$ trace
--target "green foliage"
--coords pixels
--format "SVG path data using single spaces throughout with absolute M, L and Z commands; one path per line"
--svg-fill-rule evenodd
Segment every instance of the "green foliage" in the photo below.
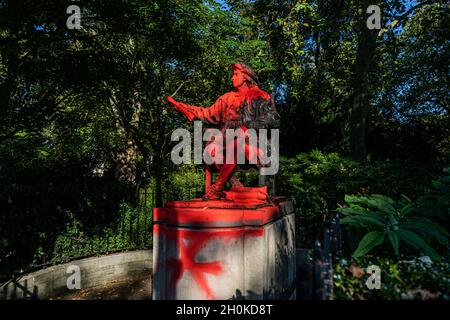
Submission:
M 205 175 L 203 166 L 195 165 L 184 165 L 181 166 L 169 176 L 170 183 L 167 183 L 166 187 L 172 196 L 176 196 L 180 200 L 186 199 L 186 200 L 190 199 L 194 197 L 199 197 L 203 194 L 204 188 L 204 183 Z
M 428 193 L 422 196 L 417 199 L 417 205 L 420 209 L 418 212 L 430 217 L 433 217 L 443 223 L 443 224 L 447 229 L 449 227 L 450 209 L 450 168 L 445 168 L 443 171 L 445 175 L 441 177 L 432 181 L 434 188 Z
M 380 4 L 383 15 L 382 29 L 370 48 L 361 48 L 367 39 L 361 31 L 361 25 L 365 26 L 366 16 L 362 14 L 371 3 L 367 1 L 267 1 L 263 0 L 239 1 L 229 0 L 230 8 L 251 21 L 254 38 L 267 40 L 268 46 L 264 47 L 270 57 L 271 67 L 270 77 L 277 84 L 282 118 L 281 141 L 286 141 L 284 148 L 290 156 L 316 148 L 329 152 L 338 150 L 343 153 L 348 152 L 353 98 L 362 79 L 356 71 L 359 62 L 366 62 L 367 82 L 366 94 L 370 97 L 365 105 L 367 109 L 367 137 L 360 137 L 367 142 L 368 151 L 381 158 L 401 158 L 426 162 L 447 160 L 450 153 L 448 102 L 448 85 L 447 68 L 448 44 L 446 39 L 449 5 L 444 1 L 417 1 L 413 4 L 397 0 L 389 0 Z M 375 56 L 371 60 L 368 52 Z
M 375 247 L 381 244 L 384 240 L 384 233 L 379 231 L 372 231 L 368 233 L 362 238 L 362 239 L 359 244 L 358 247 L 353 256 L 354 257 L 356 258 L 365 254 Z M 341 222 L 344 223 L 344 221 Z
M 143 207 L 134 207 L 126 203 L 122 203 L 119 215 L 114 225 L 98 228 L 91 230 L 80 221 L 69 211 L 65 213 L 66 229 L 56 239 L 50 261 L 54 264 L 64 263 L 70 260 L 82 257 L 105 254 L 117 251 L 141 249 L 146 248 L 150 248 L 152 244 L 152 235 L 151 230 L 152 226 L 150 209 Z
M 344 205 L 344 198 L 346 194 L 366 194 L 374 192 L 386 193 L 391 196 L 397 196 L 400 192 L 406 194 L 410 197 L 415 197 L 423 194 L 428 187 L 429 171 L 424 165 L 420 167 L 406 163 L 394 161 L 377 161 L 373 160 L 362 163 L 352 160 L 335 153 L 327 154 L 317 150 L 306 153 L 302 153 L 292 158 L 281 157 L 280 162 L 280 170 L 277 180 L 277 194 L 290 195 L 295 201 L 299 229 L 298 236 L 299 245 L 308 247 L 312 247 L 315 239 L 320 239 L 324 228 L 336 214 L 334 208 Z
M 450 280 L 448 276 L 448 270 L 449 266 L 448 262 L 433 262 L 425 257 L 415 258 L 411 260 L 405 260 L 397 261 L 393 259 L 384 257 L 377 257 L 368 255 L 358 260 L 357 264 L 354 262 L 350 263 L 347 259 L 342 258 L 335 264 L 333 272 L 334 294 L 334 299 L 339 300 L 409 300 L 414 299 L 425 300 L 432 299 L 449 300 Z M 381 289 L 369 290 L 366 285 L 369 274 L 365 274 L 365 268 L 374 264 L 379 267 L 381 271 Z
M 400 200 L 396 201 L 389 197 L 376 194 L 363 196 L 346 196 L 345 200 L 349 206 L 338 210 L 344 214 L 344 218 L 340 219 L 341 224 L 348 224 L 354 228 L 368 232 L 360 241 L 358 246 L 353 254 L 353 258 L 360 258 L 375 248 L 383 244 L 389 243 L 397 257 L 409 251 L 403 249 L 403 243 L 411 248 L 421 250 L 432 258 L 439 261 L 441 257 L 429 244 L 438 244 L 447 247 L 448 243 L 448 232 L 438 224 L 433 222 L 427 214 L 431 211 L 429 207 L 423 206 L 428 202 L 424 200 L 427 196 L 419 198 L 420 201 L 414 202 L 404 195 Z M 434 184 L 437 188 L 439 192 L 449 192 L 443 185 L 441 181 L 447 181 L 449 177 L 445 177 L 440 180 L 435 180 Z M 446 214 L 443 210 L 439 212 L 439 205 L 433 210 L 433 217 L 436 213 Z M 446 205 L 446 194 L 437 197 Z M 448 210 L 448 206 L 444 209 Z

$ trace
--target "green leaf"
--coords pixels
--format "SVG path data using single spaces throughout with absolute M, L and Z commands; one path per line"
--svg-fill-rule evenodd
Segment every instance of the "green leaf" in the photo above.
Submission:
M 445 229 L 442 228 L 436 224 L 429 222 L 411 221 L 407 221 L 400 224 L 402 229 L 407 229 L 426 235 L 431 236 L 441 244 L 446 246 L 448 243 L 448 234 Z
M 364 208 L 354 207 L 347 207 L 345 208 L 340 208 L 339 210 L 344 213 L 348 215 L 351 214 L 355 214 L 353 215 L 360 214 L 365 215 L 368 210 Z
M 414 204 L 412 203 L 410 203 L 404 206 L 404 207 L 400 209 L 400 214 L 402 215 L 406 215 L 414 211 Z
M 450 188 L 440 181 L 438 180 L 433 180 L 432 183 L 435 188 L 444 193 L 446 193 L 450 191 Z
M 378 209 L 381 213 L 390 214 L 395 214 L 396 210 L 393 206 L 395 203 L 395 201 L 389 197 L 377 194 L 374 194 L 369 196 L 357 196 L 345 195 L 345 201 L 352 207 L 359 206 L 363 206 L 367 208 L 373 208 Z
M 391 214 L 395 214 L 396 210 L 393 206 L 394 202 L 391 198 L 384 196 L 375 194 L 370 197 L 369 204 L 372 207 L 376 208 L 382 212 L 385 213 Z
M 347 216 L 355 217 L 356 216 L 369 216 L 375 219 L 376 219 L 382 223 L 385 223 L 385 219 L 378 214 L 375 213 L 367 210 L 366 209 L 348 208 L 340 208 L 339 210 Z
M 379 194 L 373 194 L 369 196 L 371 199 L 386 203 L 390 205 L 394 205 L 395 203 L 395 201 L 391 198 L 387 196 Z
M 401 197 L 409 203 L 412 203 L 413 202 L 410 198 L 403 194 L 401 194 Z
M 361 197 L 357 196 L 349 195 L 345 195 L 344 199 L 346 203 L 351 204 L 356 203 L 360 203 L 361 201 Z
M 353 254 L 353 258 L 358 258 L 365 255 L 366 254 L 374 248 L 382 243 L 383 243 L 384 239 L 385 233 L 380 231 L 373 231 L 366 234 L 359 243 L 358 247 Z
M 368 223 L 366 224 L 376 225 L 382 227 L 384 227 L 384 224 L 378 220 L 372 217 L 366 216 L 353 216 L 349 217 L 345 217 L 341 219 L 340 218 L 340 223 L 347 224 L 361 224 Z
M 395 231 L 391 231 L 387 233 L 390 241 L 397 256 L 399 256 L 399 238 Z
M 424 250 L 426 254 L 436 261 L 440 261 L 442 259 L 441 258 L 438 253 L 425 242 L 420 236 L 413 232 L 406 230 L 402 229 L 398 229 L 397 232 L 398 236 L 403 240 L 410 245 L 415 248 Z

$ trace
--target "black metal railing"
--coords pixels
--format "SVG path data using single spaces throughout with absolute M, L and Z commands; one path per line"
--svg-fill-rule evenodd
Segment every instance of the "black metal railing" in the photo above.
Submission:
M 74 206 L 66 210 L 60 208 L 56 205 L 48 205 L 48 210 L 43 206 L 38 204 L 40 196 L 34 191 L 22 190 L 16 186 L 7 193 L 2 195 L 7 200 L 0 203 L 0 282 L 17 274 L 21 274 L 30 272 L 53 265 L 92 256 L 128 250 L 148 249 L 152 247 L 152 218 L 157 196 L 154 186 L 141 188 L 136 193 L 135 188 L 129 190 L 130 195 L 127 201 L 123 201 L 115 206 L 109 205 L 105 206 L 99 205 L 105 202 L 100 194 L 90 195 L 94 199 L 92 208 L 86 208 L 86 205 Z M 204 191 L 202 185 L 190 185 L 182 188 L 166 183 L 163 187 L 160 195 L 163 205 L 169 201 L 190 199 L 200 197 Z M 48 193 L 42 203 L 50 203 Z M 40 235 L 45 235 L 47 239 L 39 239 Z M 57 198 L 60 193 L 56 193 L 53 198 Z M 78 223 L 83 224 L 77 228 Z
M 313 248 L 298 248 L 297 251 L 297 299 L 324 300 L 332 300 L 334 295 L 333 270 L 333 265 L 337 256 L 343 248 L 342 235 L 343 231 L 339 222 L 341 217 L 339 212 L 326 227 L 323 233 L 323 239 L 315 241 Z

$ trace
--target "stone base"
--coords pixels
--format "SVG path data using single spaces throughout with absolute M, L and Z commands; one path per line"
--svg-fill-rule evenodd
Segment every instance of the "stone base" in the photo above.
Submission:
M 153 299 L 190 299 L 198 300 L 209 299 L 290 299 L 295 292 L 295 225 L 292 203 L 281 198 L 276 198 L 273 205 L 240 204 L 226 200 L 206 201 L 197 200 L 168 203 L 165 208 L 155 208 L 154 215 Z

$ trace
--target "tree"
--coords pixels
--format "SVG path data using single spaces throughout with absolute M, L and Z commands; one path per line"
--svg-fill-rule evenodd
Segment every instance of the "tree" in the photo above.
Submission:
M 363 0 L 356 3 L 359 3 L 357 14 L 355 14 L 355 29 L 357 36 L 357 46 L 356 59 L 353 74 L 353 97 L 350 121 L 350 153 L 351 157 L 357 160 L 364 160 L 366 156 L 366 141 L 367 117 L 369 109 L 370 95 L 370 87 L 369 74 L 371 65 L 373 65 L 373 61 L 376 49 L 376 41 L 378 30 L 376 29 L 370 30 L 366 24 L 367 18 L 366 11 L 372 1 L 368 0 Z

